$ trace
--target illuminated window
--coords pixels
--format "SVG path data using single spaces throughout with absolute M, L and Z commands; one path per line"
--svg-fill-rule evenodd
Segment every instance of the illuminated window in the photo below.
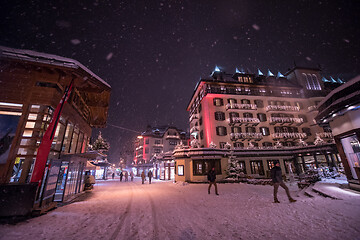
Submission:
M 251 170 L 251 174 L 254 174 L 265 175 L 264 172 L 263 164 L 262 161 L 250 161 Z
M 232 98 L 227 100 L 230 105 L 232 105 L 237 103 L 237 100 Z
M 254 127 L 247 127 L 245 129 L 247 134 L 248 133 L 255 133 L 256 132 L 256 128 Z
M 255 100 L 255 105 L 256 103 L 257 108 L 263 108 L 264 106 L 263 101 L 261 100 Z
M 300 102 L 295 102 L 295 104 L 294 102 L 295 106 L 299 107 L 299 109 L 303 109 L 303 104 Z
M 266 122 L 267 121 L 266 114 L 262 113 L 258 113 L 257 115 L 261 123 L 262 122 Z
M 193 160 L 193 175 L 207 175 L 209 171 L 213 168 L 215 168 L 215 171 L 217 175 L 218 175 L 222 174 L 221 169 L 221 164 L 219 159 L 210 159 L 208 160 L 206 159 L 202 160 Z
M 26 137 L 31 137 L 33 133 L 33 131 L 31 130 L 24 130 L 23 135 L 21 136 Z
M 30 122 L 28 121 L 25 126 L 25 128 L 34 128 L 35 124 L 35 122 Z
M 224 104 L 223 103 L 223 99 L 219 98 L 214 98 L 213 102 L 214 106 L 223 106 Z
M 241 127 L 232 127 L 231 129 L 232 133 L 241 133 Z
M 268 127 L 260 127 L 260 131 L 264 137 L 265 136 L 271 135 L 270 134 L 270 132 Z

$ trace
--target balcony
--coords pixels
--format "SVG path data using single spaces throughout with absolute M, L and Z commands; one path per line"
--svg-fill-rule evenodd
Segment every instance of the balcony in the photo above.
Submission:
M 257 110 L 257 106 L 254 104 L 226 104 L 226 110 L 232 109 L 233 110 Z
M 247 140 L 245 139 L 251 140 L 249 139 L 261 140 L 263 137 L 262 133 L 230 133 L 230 138 L 233 140 L 239 140 L 237 139 L 243 140 Z
M 270 117 L 270 124 L 274 125 L 275 124 L 285 124 L 285 123 L 289 124 L 293 124 L 300 125 L 304 122 L 303 118 L 299 118 L 285 117 Z
M 272 136 L 273 139 L 290 139 L 288 138 L 293 139 L 303 139 L 307 137 L 307 134 L 305 133 L 273 133 Z
M 266 107 L 266 111 L 300 111 L 300 108 L 296 106 L 292 106 L 280 105 L 269 105 Z
M 241 126 L 242 124 L 249 125 L 258 125 L 260 122 L 261 121 L 257 118 L 245 118 L 235 117 L 231 117 L 233 118 L 228 118 L 227 121 L 229 124 L 230 125 L 240 124 Z
M 197 127 L 195 126 L 190 129 L 190 133 L 197 132 L 199 131 Z
M 152 145 L 155 147 L 163 147 L 163 144 L 157 143 L 159 144 L 155 143 Z
M 198 119 L 198 114 L 193 114 L 189 119 L 190 124 L 193 120 L 198 120 L 199 118 Z
M 319 133 L 316 133 L 316 137 L 317 136 L 321 138 L 327 138 L 332 139 L 333 137 L 332 133 L 328 132 L 323 132 Z

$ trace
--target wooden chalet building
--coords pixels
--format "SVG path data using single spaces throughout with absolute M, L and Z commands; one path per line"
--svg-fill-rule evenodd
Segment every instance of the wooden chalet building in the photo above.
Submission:
M 74 87 L 68 101 L 64 106 L 51 148 L 48 161 L 62 158 L 66 155 L 78 155 L 86 152 L 93 127 L 105 127 L 107 119 L 111 86 L 76 60 L 48 54 L 27 50 L 14 49 L 0 46 L 0 127 L 0 184 L 25 184 L 29 183 L 37 153 L 43 135 L 52 117 L 54 111 L 62 97 L 65 89 L 74 78 Z M 73 194 L 81 191 L 82 181 L 82 174 L 86 166 L 86 161 L 81 161 L 75 166 L 71 166 L 71 160 L 64 166 L 58 166 L 63 174 L 63 179 L 55 180 L 56 188 L 61 188 L 61 181 L 71 178 L 66 191 L 70 191 L 70 181 Z M 65 159 L 73 159 L 69 156 Z

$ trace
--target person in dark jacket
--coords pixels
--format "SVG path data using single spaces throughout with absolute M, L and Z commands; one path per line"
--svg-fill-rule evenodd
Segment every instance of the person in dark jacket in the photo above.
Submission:
M 297 202 L 291 196 L 288 188 L 283 181 L 282 176 L 282 171 L 280 167 L 280 163 L 278 162 L 276 162 L 274 167 L 271 170 L 271 175 L 272 181 L 274 185 L 274 203 L 280 203 L 278 200 L 277 196 L 277 192 L 279 187 L 280 186 L 285 189 L 287 195 L 290 202 Z
M 213 184 L 215 188 L 215 191 L 216 195 L 220 195 L 218 193 L 216 181 L 216 174 L 214 166 L 209 172 L 207 176 L 209 182 L 208 193 L 209 195 L 210 193 L 210 189 Z
M 123 172 L 120 172 L 120 182 L 122 182 L 123 174 Z
M 153 176 L 152 172 L 153 171 L 149 170 L 148 175 L 149 180 L 149 184 L 151 184 L 151 180 Z
M 143 170 L 141 174 L 142 184 L 144 184 L 145 178 L 145 174 Z

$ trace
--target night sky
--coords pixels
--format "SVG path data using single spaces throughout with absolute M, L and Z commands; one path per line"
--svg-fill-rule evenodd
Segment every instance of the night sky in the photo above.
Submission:
M 209 1 L 109 1 L 52 1 L 12 1 L 3 1 L 0 7 L 0 45 L 16 48 L 27 49 L 58 55 L 75 59 L 82 63 L 112 86 L 112 92 L 108 123 L 141 132 L 145 130 L 147 125 L 173 125 L 185 130 L 189 129 L 186 108 L 199 77 L 209 75 L 216 65 L 226 72 L 234 72 L 236 67 L 247 69 L 255 72 L 259 67 L 264 73 L 269 69 L 276 73 L 279 69 L 283 74 L 296 63 L 299 66 L 322 67 L 324 76 L 342 77 L 346 80 L 360 72 L 359 56 L 360 50 L 360 1 Z M 129 150 L 132 150 L 132 142 L 137 135 L 133 132 L 109 126 L 101 130 L 112 146 L 108 159 L 114 163 Z M 94 136 L 99 132 L 96 128 Z

